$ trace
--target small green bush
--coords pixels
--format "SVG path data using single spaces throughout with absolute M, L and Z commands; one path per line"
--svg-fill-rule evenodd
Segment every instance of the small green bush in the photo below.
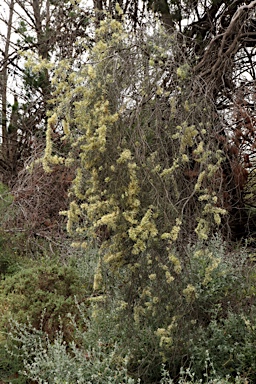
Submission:
M 77 295 L 78 301 L 86 292 L 87 286 L 81 282 L 73 267 L 62 265 L 53 260 L 47 259 L 41 266 L 39 263 L 22 269 L 16 273 L 10 276 L 6 276 L 4 280 L 0 283 L 0 310 L 2 313 L 0 326 L 4 328 L 7 323 L 10 316 L 21 322 L 26 322 L 28 318 L 34 328 L 46 331 L 49 337 L 53 337 L 59 328 L 61 317 L 63 324 L 63 332 L 67 338 L 72 337 L 69 321 L 66 320 L 68 313 L 77 313 L 77 308 L 74 302 L 74 296 Z

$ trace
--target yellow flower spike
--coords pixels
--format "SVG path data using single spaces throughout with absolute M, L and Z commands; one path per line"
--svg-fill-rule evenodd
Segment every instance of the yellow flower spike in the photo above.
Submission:
M 174 271 L 178 274 L 180 274 L 182 270 L 181 264 L 179 260 L 174 254 L 170 254 L 168 257 L 169 259 L 172 263 L 174 267 Z
M 206 174 L 206 171 L 202 171 L 199 175 L 197 180 L 197 184 L 196 182 L 194 189 L 195 191 L 199 191 L 201 187 L 201 186 Z
M 197 227 L 196 227 L 195 231 L 198 236 L 198 238 L 202 240 L 206 240 L 208 239 L 209 231 L 209 222 L 206 220 L 202 218 L 201 218 L 198 223 Z
M 165 274 L 167 283 L 170 284 L 174 281 L 174 277 L 171 275 L 169 271 L 166 271 Z
M 189 303 L 193 303 L 196 299 L 198 296 L 197 291 L 196 293 L 196 289 L 193 285 L 189 284 L 188 284 L 186 288 L 183 291 L 183 293 L 187 302 Z
M 217 225 L 220 225 L 221 223 L 221 218 L 219 214 L 218 213 L 214 213 L 214 220 Z
M 132 157 L 131 152 L 129 149 L 125 149 L 120 155 L 118 160 L 117 161 L 118 164 L 124 163 L 125 162 L 131 160 Z
M 183 154 L 182 157 L 182 162 L 187 163 L 189 162 L 189 157 L 185 154 Z
M 91 79 L 95 79 L 96 77 L 96 73 L 92 65 L 88 65 L 88 74 Z
M 66 120 L 62 120 L 64 121 L 62 122 L 64 134 L 67 136 L 70 134 L 70 129 L 69 124 Z
M 197 147 L 193 152 L 194 155 L 199 155 L 205 152 L 204 147 L 204 143 L 202 140 L 198 145 Z

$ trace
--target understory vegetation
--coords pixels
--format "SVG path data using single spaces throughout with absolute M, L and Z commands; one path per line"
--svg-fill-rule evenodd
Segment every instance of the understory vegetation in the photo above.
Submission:
M 19 103 L 14 92 L 14 105 L 7 108 L 6 95 L 2 91 L 2 135 L 0 161 L 2 180 L 0 186 L 0 384 L 122 384 L 193 384 L 256 383 L 256 290 L 255 139 L 256 135 L 254 53 L 254 2 L 232 3 L 224 2 L 224 11 L 216 1 L 207 4 L 157 1 L 131 2 L 95 2 L 94 7 L 82 8 L 83 2 L 65 1 L 62 8 L 53 1 L 40 4 L 35 0 L 32 7 L 36 28 L 32 33 L 33 24 L 21 22 L 15 33 L 20 34 L 18 55 L 23 55 L 22 89 Z M 188 20 L 189 8 L 195 12 L 200 29 Z M 15 1 L 9 4 L 10 17 L 7 25 L 11 32 Z M 203 33 L 205 20 L 216 27 Z M 58 32 L 66 32 L 66 47 Z M 3 66 L 2 79 L 7 75 L 7 67 Z M 59 27 L 55 35 L 53 19 Z M 6 37 L 6 53 L 10 46 Z M 13 160 L 12 168 L 5 166 Z M 64 16 L 68 24 L 62 25 Z
M 2 246 L 1 253 L 2 268 L 0 304 L 1 316 L 0 369 L 2 383 L 23 383 L 163 383 L 247 383 L 256 381 L 255 352 L 256 348 L 255 299 L 255 285 L 256 273 L 254 256 L 249 249 L 241 247 L 231 251 L 219 236 L 210 239 L 207 247 L 201 243 L 184 246 L 182 256 L 177 249 L 174 256 L 184 260 L 181 278 L 177 279 L 168 291 L 151 276 L 149 289 L 153 287 L 154 296 L 145 302 L 156 308 L 155 312 L 143 310 L 132 312 L 125 301 L 122 286 L 126 280 L 131 281 L 129 276 L 120 274 L 111 279 L 111 286 L 99 292 L 92 289 L 97 269 L 98 250 L 74 251 L 67 257 L 56 255 L 50 257 L 39 252 L 36 258 L 31 260 L 31 255 L 14 255 L 8 252 L 8 259 L 4 263 L 8 250 L 7 244 Z

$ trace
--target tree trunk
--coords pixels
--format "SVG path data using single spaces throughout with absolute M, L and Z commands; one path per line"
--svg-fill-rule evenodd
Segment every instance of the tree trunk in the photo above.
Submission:
M 9 17 L 7 27 L 7 32 L 4 50 L 4 55 L 2 63 L 1 74 L 1 79 L 0 77 L 1 84 L 1 88 L 2 110 L 2 119 L 1 123 L 2 135 L 1 156 L 3 161 L 8 165 L 9 163 L 8 154 L 9 152 L 7 123 L 8 119 L 7 114 L 7 100 L 8 86 L 7 88 L 8 80 L 8 61 L 10 45 L 11 33 L 13 19 L 14 7 L 14 0 L 11 0 L 9 7 Z

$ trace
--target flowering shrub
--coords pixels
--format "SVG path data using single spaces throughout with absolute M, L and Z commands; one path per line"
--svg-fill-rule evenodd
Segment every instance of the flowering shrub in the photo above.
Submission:
M 106 16 L 96 31 L 96 43 L 89 53 L 88 61 L 78 70 L 73 72 L 66 59 L 56 70 L 53 80 L 55 91 L 52 102 L 57 106 L 49 119 L 43 166 L 48 173 L 58 163 L 77 169 L 69 195 L 71 202 L 68 210 L 61 212 L 67 216 L 67 229 L 74 239 L 74 246 L 85 248 L 96 244 L 100 246 L 101 260 L 95 278 L 95 287 L 102 289 L 107 282 L 100 283 L 99 277 L 108 269 L 108 276 L 121 267 L 134 283 L 138 276 L 144 276 L 132 287 L 124 285 L 124 293 L 128 289 L 130 299 L 124 294 L 124 300 L 133 312 L 137 321 L 142 312 L 155 311 L 155 306 L 162 301 L 162 297 L 153 295 L 154 275 L 159 285 L 159 278 L 168 293 L 182 272 L 182 258 L 174 256 L 173 249 L 182 247 L 184 238 L 207 240 L 212 232 L 219 226 L 226 211 L 222 208 L 218 195 L 222 175 L 216 177 L 223 160 L 222 151 L 214 149 L 215 141 L 208 139 L 210 104 L 207 100 L 191 94 L 190 89 L 192 82 L 189 65 L 182 56 L 178 59 L 174 50 L 178 49 L 177 36 L 167 36 L 158 24 L 153 25 L 156 31 L 154 38 L 146 29 L 138 35 L 126 29 L 125 25 Z M 69 143 L 71 149 L 67 156 L 58 156 L 53 147 L 51 137 L 57 126 L 63 133 L 63 140 Z M 194 290 L 188 281 L 188 287 L 183 287 L 184 293 Z M 68 77 L 61 71 L 63 67 L 72 74 Z
M 154 37 L 146 28 L 135 34 L 127 25 L 105 15 L 95 29 L 95 44 L 79 69 L 73 70 L 71 63 L 65 60 L 56 68 L 52 83 L 55 90 L 51 102 L 55 107 L 49 117 L 46 139 L 46 148 L 42 163 L 46 172 L 50 173 L 58 166 L 75 169 L 75 176 L 69 191 L 70 206 L 61 212 L 67 219 L 67 230 L 73 239 L 73 246 L 86 252 L 94 246 L 99 249 L 93 285 L 94 295 L 91 299 L 94 311 L 93 320 L 97 323 L 100 311 L 115 303 L 115 325 L 119 323 L 119 330 L 124 349 L 130 347 L 129 369 L 146 382 L 159 379 L 161 362 L 165 362 L 173 377 L 178 375 L 188 348 L 198 328 L 198 324 L 207 327 L 218 310 L 218 305 L 223 304 L 235 311 L 234 279 L 231 266 L 226 266 L 222 251 L 212 245 L 211 238 L 222 226 L 227 214 L 224 202 L 224 190 L 229 183 L 224 176 L 225 153 L 219 148 L 214 130 L 215 107 L 203 92 L 199 80 L 192 73 L 192 65 L 182 52 L 181 36 L 174 34 L 167 35 L 156 22 L 154 26 Z M 68 143 L 69 151 L 61 155 L 54 147 L 52 138 L 55 131 L 61 132 L 63 142 Z M 223 276 L 229 277 L 227 285 Z M 120 321 L 124 329 L 120 333 Z

